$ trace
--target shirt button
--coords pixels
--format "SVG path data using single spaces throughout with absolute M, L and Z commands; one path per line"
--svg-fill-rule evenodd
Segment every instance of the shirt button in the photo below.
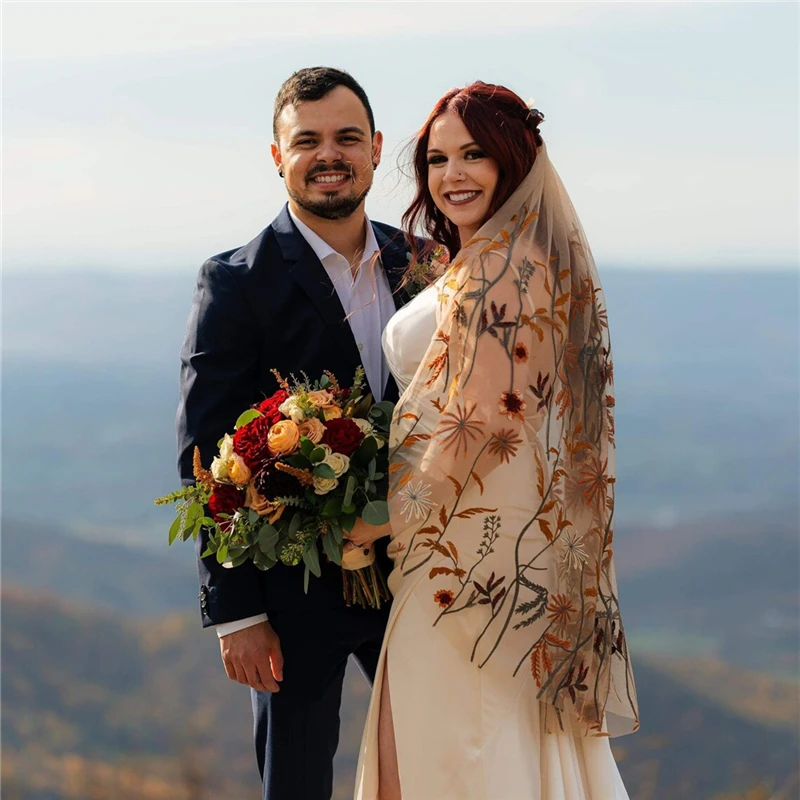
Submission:
M 363 351 L 364 347 L 363 343 L 358 343 L 358 347 L 359 351 Z

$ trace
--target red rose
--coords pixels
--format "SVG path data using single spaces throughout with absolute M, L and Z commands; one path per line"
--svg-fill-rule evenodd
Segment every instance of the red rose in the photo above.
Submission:
M 349 457 L 360 445 L 364 439 L 364 435 L 356 423 L 350 419 L 338 418 L 325 422 L 326 429 L 321 441 L 330 446 L 333 451 Z
M 260 416 L 238 429 L 233 436 L 234 452 L 243 458 L 248 467 L 253 470 L 270 455 L 268 448 L 268 434 L 272 424 L 267 416 Z
M 209 506 L 213 519 L 217 522 L 225 522 L 218 516 L 221 514 L 233 515 L 236 510 L 242 505 L 245 498 L 243 493 L 235 487 L 227 484 L 217 484 L 214 489 L 209 500 Z
M 281 404 L 289 397 L 289 393 L 282 389 L 279 390 L 269 398 L 265 399 L 257 408 L 269 421 L 270 426 L 275 424 L 283 418 L 283 416 L 278 409 Z

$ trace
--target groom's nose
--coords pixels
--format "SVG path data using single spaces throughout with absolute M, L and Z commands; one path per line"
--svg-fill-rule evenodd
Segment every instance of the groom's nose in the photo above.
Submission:
M 316 161 L 325 163 L 330 162 L 343 161 L 343 155 L 341 150 L 335 140 L 324 140 L 318 149 L 316 155 Z

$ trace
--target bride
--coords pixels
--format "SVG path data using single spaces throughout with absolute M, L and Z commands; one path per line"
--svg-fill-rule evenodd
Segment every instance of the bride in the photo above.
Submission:
M 386 357 L 401 390 L 391 432 L 390 531 L 359 524 L 351 536 L 359 546 L 390 532 L 392 607 L 360 753 L 355 800 L 627 800 L 607 738 L 637 730 L 639 709 L 618 599 L 613 557 L 614 471 L 613 370 L 605 306 L 598 276 L 577 215 L 552 164 L 538 130 L 543 117 L 507 88 L 478 82 L 442 97 L 418 135 L 415 148 L 417 196 L 403 219 L 409 234 L 420 227 L 454 256 L 442 274 L 393 317 L 382 338 Z

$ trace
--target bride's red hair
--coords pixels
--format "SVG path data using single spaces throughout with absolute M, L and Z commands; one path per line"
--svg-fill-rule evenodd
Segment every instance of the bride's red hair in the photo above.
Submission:
M 431 128 L 435 120 L 444 113 L 452 111 L 457 114 L 484 153 L 496 161 L 499 167 L 499 179 L 488 213 L 487 219 L 493 215 L 513 193 L 527 175 L 534 163 L 537 147 L 543 143 L 537 127 L 543 118 L 539 112 L 530 109 L 518 95 L 506 87 L 477 81 L 464 88 L 451 90 L 438 101 L 413 143 L 413 169 L 418 193 L 403 216 L 402 223 L 412 247 L 416 250 L 415 231 L 422 230 L 435 242 L 445 245 L 453 257 L 462 245 L 456 228 L 436 206 L 428 189 L 428 167 L 427 152 Z

